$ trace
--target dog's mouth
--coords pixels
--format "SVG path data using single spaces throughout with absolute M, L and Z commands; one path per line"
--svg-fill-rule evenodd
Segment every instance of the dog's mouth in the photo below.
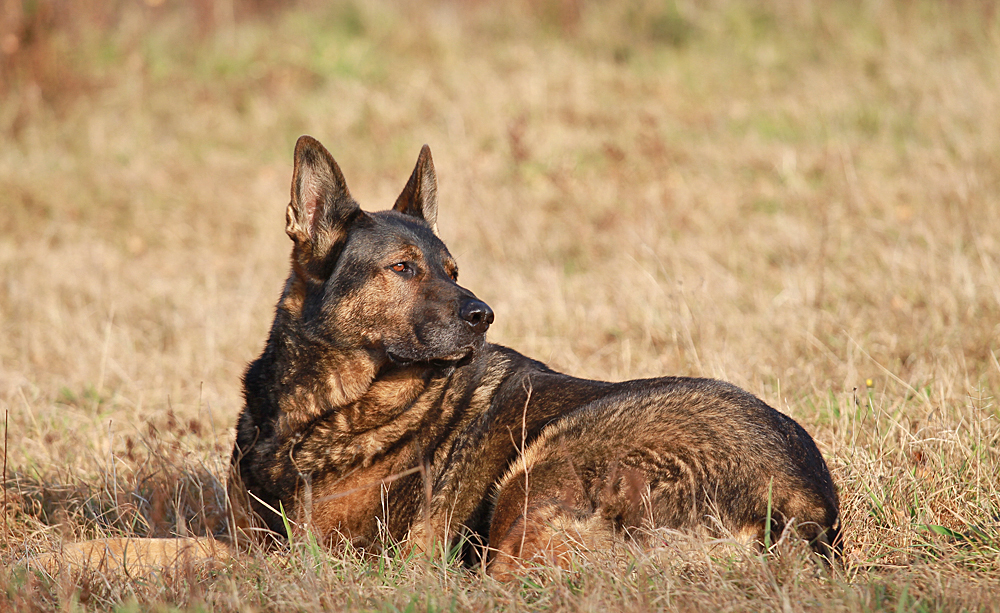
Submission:
M 461 349 L 454 353 L 442 356 L 426 357 L 413 357 L 400 355 L 391 351 L 387 351 L 387 356 L 392 363 L 403 366 L 404 365 L 425 364 L 432 367 L 452 367 L 464 365 L 472 358 L 474 352 L 474 348 L 470 346 Z

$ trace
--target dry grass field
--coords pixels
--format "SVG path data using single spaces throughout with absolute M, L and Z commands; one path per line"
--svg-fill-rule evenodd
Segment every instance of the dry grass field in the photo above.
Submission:
M 481 611 L 485 610 L 1000 611 L 1000 13 L 989 1 L 710 0 L 367 2 L 285 6 L 263 0 L 79 2 L 5 0 L 0 3 L 0 415 L 5 420 L 0 609 Z M 261 349 L 289 262 L 284 223 L 294 140 L 305 132 L 322 140 L 338 160 L 356 197 L 367 209 L 387 208 L 401 189 L 423 143 L 431 144 L 440 182 L 440 230 L 462 267 L 463 283 L 491 305 L 498 317 L 488 337 L 572 374 L 613 380 L 669 374 L 719 377 L 744 387 L 799 421 L 817 439 L 841 492 L 846 539 L 844 565 L 828 574 L 795 542 L 780 539 L 770 554 L 666 533 L 655 551 L 592 555 L 570 571 L 545 570 L 509 586 L 448 560 L 321 550 L 297 541 L 286 551 L 244 557 L 222 570 L 176 568 L 148 577 L 28 574 L 16 561 L 66 542 L 103 536 L 201 534 L 224 531 L 224 483 L 244 367 Z

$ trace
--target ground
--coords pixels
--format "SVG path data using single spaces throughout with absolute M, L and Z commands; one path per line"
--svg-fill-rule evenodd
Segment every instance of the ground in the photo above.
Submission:
M 0 6 L 0 405 L 5 421 L 1 609 L 230 610 L 804 610 L 998 610 L 1000 587 L 1000 14 L 991 2 L 753 0 L 585 2 L 579 0 L 305 3 L 285 8 L 264 0 L 78 3 L 8 1 Z M 499 584 L 449 560 L 316 549 L 305 539 L 286 551 L 250 557 L 221 570 L 181 569 L 153 577 L 35 577 L 12 564 L 26 555 L 95 536 L 199 534 L 219 530 L 225 514 L 223 485 L 245 366 L 261 349 L 288 265 L 290 242 L 284 233 L 293 143 L 304 132 L 319 138 L 338 160 L 356 198 L 368 209 L 388 208 L 401 190 L 423 142 L 431 145 L 439 179 L 440 232 L 459 261 L 462 281 L 497 313 L 488 337 L 572 374 L 613 380 L 669 374 L 718 377 L 738 384 L 799 421 L 818 441 L 840 490 L 846 538 L 843 565 L 827 573 L 792 541 L 780 540 L 770 553 L 666 533 L 653 551 L 590 556 L 570 571 L 543 570 L 513 585 Z

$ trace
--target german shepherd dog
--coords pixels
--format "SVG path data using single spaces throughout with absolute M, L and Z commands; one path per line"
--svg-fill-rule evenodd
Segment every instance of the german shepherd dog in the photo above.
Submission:
M 335 161 L 321 143 L 305 135 L 297 141 L 286 231 L 292 240 L 291 267 L 264 350 L 243 375 L 245 406 L 238 420 L 229 491 L 237 524 L 245 535 L 261 529 L 283 536 L 286 518 L 334 543 L 345 539 L 363 548 L 404 540 L 421 549 L 466 537 L 487 545 L 487 572 L 501 578 L 533 558 L 565 565 L 575 542 L 594 543 L 659 528 L 689 530 L 706 525 L 711 531 L 762 539 L 767 530 L 776 535 L 790 525 L 829 561 L 840 549 L 838 496 L 825 463 L 813 440 L 800 425 L 745 391 L 717 380 L 671 377 L 614 383 L 573 378 L 484 338 L 495 316 L 488 305 L 458 283 L 458 266 L 437 233 L 436 177 L 428 146 L 423 146 L 411 177 L 390 211 L 364 212 L 353 198 Z

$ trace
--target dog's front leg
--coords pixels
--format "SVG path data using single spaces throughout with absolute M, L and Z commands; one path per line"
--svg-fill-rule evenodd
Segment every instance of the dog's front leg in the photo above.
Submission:
M 425 505 L 424 512 L 419 513 L 411 525 L 407 540 L 407 544 L 411 551 L 433 555 L 441 553 L 447 554 L 451 544 L 457 534 L 456 530 L 451 525 L 451 512 L 447 511 L 436 512 L 429 505 Z

